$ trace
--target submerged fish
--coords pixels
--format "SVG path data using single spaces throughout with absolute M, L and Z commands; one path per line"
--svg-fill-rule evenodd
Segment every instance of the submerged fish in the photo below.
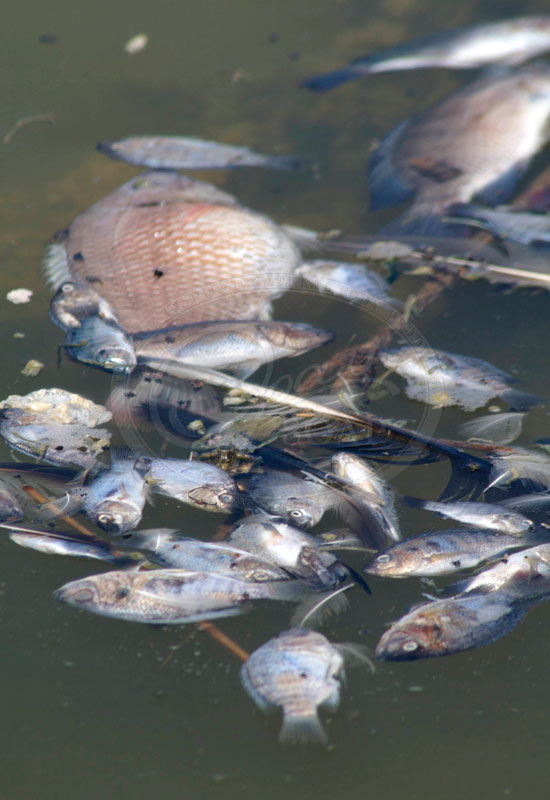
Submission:
M 457 203 L 447 208 L 446 215 L 450 222 L 484 228 L 498 237 L 515 241 L 527 246 L 550 246 L 550 217 L 546 212 L 545 214 L 514 210 L 503 206 L 495 209 L 490 209 L 470 203 Z
M 300 160 L 292 156 L 261 154 L 247 147 L 224 144 L 193 137 L 163 136 L 133 136 L 114 142 L 100 142 L 97 146 L 98 150 L 108 156 L 138 166 L 161 170 L 220 169 L 243 167 L 263 167 L 287 170 L 300 169 Z
M 389 484 L 381 478 L 373 468 L 365 461 L 352 453 L 340 452 L 332 457 L 331 462 L 333 472 L 348 485 L 350 493 L 364 505 L 372 515 L 376 525 L 390 538 L 398 542 L 401 536 L 394 504 L 393 492 Z
M 221 542 L 205 542 L 180 535 L 172 529 L 152 529 L 129 533 L 124 535 L 125 542 L 132 546 L 145 551 L 154 561 L 162 566 L 178 568 L 200 572 L 213 572 L 217 574 L 228 575 L 243 580 L 260 581 L 288 581 L 293 578 L 288 572 L 273 564 L 246 551 Z
M 416 118 L 401 124 L 388 134 L 370 160 L 369 175 L 372 208 L 401 204 L 415 197 L 414 204 L 405 215 L 386 229 L 403 233 L 434 232 L 441 223 L 441 215 L 448 206 L 456 202 L 465 203 L 476 197 L 488 206 L 506 202 L 512 196 L 519 177 L 524 173 L 532 157 L 548 140 L 550 133 L 550 67 L 545 64 L 535 64 L 506 74 L 483 77 L 452 95 Z M 450 232 L 443 224 L 443 233 Z
M 434 576 L 451 574 L 477 566 L 483 562 L 518 548 L 525 548 L 532 540 L 526 538 L 522 540 L 516 536 L 480 530 L 457 529 L 457 530 L 434 531 L 411 537 L 394 545 L 376 557 L 362 569 L 365 573 L 382 577 L 400 578 L 414 576 Z
M 447 655 L 486 645 L 507 634 L 525 617 L 533 603 L 516 603 L 504 593 L 495 592 L 489 595 L 474 595 L 462 597 L 454 597 L 428 602 L 414 608 L 399 620 L 393 623 L 378 642 L 375 652 L 376 659 L 388 661 L 409 660 Z
M 494 63 L 516 65 L 550 50 L 550 16 L 528 16 L 464 27 L 413 40 L 383 51 L 374 55 L 356 59 L 346 67 L 307 79 L 301 85 L 315 91 L 327 91 L 345 82 L 368 74 L 435 67 L 445 67 L 453 69 L 468 69 L 481 67 Z
M 18 522 L 22 520 L 24 516 L 24 509 L 9 483 L 0 477 L 0 522 Z
M 339 705 L 341 683 L 344 669 L 344 659 L 340 651 L 318 632 L 300 628 L 294 628 L 280 634 L 255 650 L 241 668 L 241 677 L 244 687 L 256 704 L 263 710 L 281 706 L 283 713 L 283 724 L 280 735 L 281 742 L 310 741 L 326 742 L 326 736 L 318 717 L 317 707 L 324 706 L 334 709 Z
M 251 600 L 278 599 L 274 582 L 246 582 L 224 575 L 175 569 L 161 569 L 142 572 L 114 571 L 73 581 L 63 586 L 54 593 L 55 598 L 71 605 L 102 615 L 137 622 L 153 624 L 181 624 L 243 613 Z
M 129 181 L 79 215 L 49 246 L 43 268 L 49 283 L 56 289 L 65 281 L 91 281 L 114 311 L 121 327 L 130 333 L 207 320 L 269 318 L 271 299 L 283 293 L 292 284 L 294 268 L 301 262 L 300 251 L 291 237 L 268 217 L 240 206 L 235 198 L 211 185 L 171 172 L 148 172 Z
M 296 271 L 296 275 L 313 284 L 322 291 L 327 290 L 333 294 L 352 300 L 363 301 L 386 307 L 398 307 L 402 305 L 390 295 L 388 282 L 381 276 L 362 265 L 350 263 L 318 260 L 305 262 Z
M 246 518 L 231 531 L 227 540 L 230 544 L 268 561 L 286 570 L 292 575 L 303 579 L 312 585 L 324 590 L 330 590 L 339 587 L 349 575 L 349 570 L 331 553 L 320 549 L 320 543 L 313 537 L 277 519 L 258 515 Z
M 83 363 L 117 373 L 130 374 L 137 364 L 137 360 L 133 345 L 127 334 L 115 323 L 98 316 L 92 316 L 82 320 L 79 327 L 71 329 L 67 332 L 64 347 L 70 357 Z
M 111 468 L 101 474 L 87 486 L 71 489 L 69 493 L 70 499 L 81 507 L 84 514 L 92 521 L 104 530 L 111 533 L 120 533 L 134 528 L 139 524 L 147 498 L 148 488 L 138 467 L 136 459 L 123 450 L 114 450 L 111 454 Z
M 512 536 L 520 536 L 535 528 L 534 523 L 528 518 L 504 505 L 489 503 L 472 503 L 468 502 L 444 503 L 420 500 L 415 498 L 405 498 L 404 502 L 409 506 L 421 508 L 435 513 L 440 516 L 457 520 L 463 524 L 487 530 L 491 530 Z
M 134 337 L 134 344 L 138 358 L 159 357 L 217 369 L 234 371 L 239 377 L 246 378 L 264 364 L 279 358 L 298 356 L 333 339 L 334 335 L 304 323 L 249 321 L 230 321 L 226 322 L 203 322 L 185 326 L 167 328 L 163 330 L 139 334 Z
M 469 411 L 482 407 L 492 398 L 501 397 L 511 406 L 525 408 L 533 405 L 540 399 L 527 393 L 511 388 L 515 381 L 511 376 L 480 359 L 419 347 L 403 347 L 382 351 L 379 356 L 384 367 L 394 371 L 407 381 L 406 392 L 408 397 L 439 407 L 457 405 Z
M 210 511 L 225 513 L 232 511 L 238 504 L 239 493 L 234 479 L 225 471 L 213 465 L 199 461 L 170 458 L 140 459 L 145 471 L 145 479 L 150 488 L 155 492 Z
M 305 480 L 290 473 L 270 470 L 253 475 L 248 486 L 248 493 L 253 502 L 265 511 L 289 521 L 293 525 L 306 528 L 311 527 L 321 520 L 325 512 L 339 504 L 339 498 L 330 487 L 310 480 Z

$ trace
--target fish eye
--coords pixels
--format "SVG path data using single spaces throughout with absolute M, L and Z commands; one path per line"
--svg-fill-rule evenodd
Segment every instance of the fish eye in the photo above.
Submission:
M 269 574 L 265 571 L 261 571 L 257 570 L 259 571 L 254 571 L 252 574 L 252 578 L 256 581 L 265 581 L 270 579 L 270 578 Z
M 223 503 L 227 504 L 233 501 L 233 497 L 231 494 L 227 493 L 223 493 L 219 495 L 219 500 Z
M 302 517 L 303 515 L 301 511 L 296 509 L 292 509 L 294 510 L 291 510 L 289 515 L 292 517 L 297 519 Z
M 61 289 L 63 293 L 68 294 L 74 291 L 74 284 L 70 282 L 66 282 L 68 283 L 64 283 Z
M 390 561 L 392 557 L 388 554 L 383 554 L 377 557 L 377 562 L 380 563 L 386 563 Z
M 98 522 L 102 524 L 109 524 L 112 520 L 112 519 L 111 515 L 104 513 L 103 513 L 98 516 Z
M 413 640 L 408 640 L 402 645 L 402 649 L 407 652 L 412 652 L 418 649 L 419 646 L 417 642 Z

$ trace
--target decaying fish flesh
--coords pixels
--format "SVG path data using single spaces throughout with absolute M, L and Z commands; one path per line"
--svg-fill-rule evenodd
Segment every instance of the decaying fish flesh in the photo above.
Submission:
M 239 493 L 234 479 L 225 471 L 213 465 L 199 461 L 170 458 L 154 458 L 152 459 L 141 459 L 146 481 L 152 491 L 210 511 L 228 513 L 238 506 Z
M 424 509 L 435 513 L 440 516 L 456 520 L 461 523 L 481 529 L 490 530 L 513 536 L 521 536 L 534 529 L 535 525 L 528 517 L 504 505 L 489 503 L 473 503 L 467 502 L 443 503 L 421 500 L 414 498 L 404 498 L 407 505 Z
M 263 510 L 281 518 L 300 528 L 308 528 L 318 523 L 326 512 L 341 502 L 338 496 L 330 487 L 311 480 L 305 480 L 291 473 L 272 470 L 267 470 L 252 476 L 247 488 L 250 498 Z

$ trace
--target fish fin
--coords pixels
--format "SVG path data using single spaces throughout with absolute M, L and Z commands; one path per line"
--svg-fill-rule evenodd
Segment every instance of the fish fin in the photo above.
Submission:
M 368 595 L 372 596 L 372 592 L 370 587 L 361 574 L 351 567 L 346 564 L 346 569 L 347 569 L 352 580 L 365 591 Z
M 304 80 L 299 84 L 300 88 L 305 88 L 317 92 L 326 92 L 346 82 L 357 78 L 364 74 L 370 73 L 368 67 L 361 69 L 357 66 L 351 65 L 340 69 L 316 75 Z
M 510 389 L 500 394 L 500 395 L 514 411 L 525 411 L 537 405 L 547 403 L 546 399 L 542 397 L 518 390 Z
M 279 742 L 287 744 L 306 744 L 311 743 L 326 744 L 328 740 L 325 732 L 322 726 L 315 708 L 313 708 L 309 714 L 293 714 L 283 711 L 283 722 L 279 737 Z
M 332 592 L 323 594 L 320 600 L 318 594 L 301 603 L 294 612 L 291 618 L 291 625 L 298 627 L 305 627 L 306 621 L 311 628 L 322 624 L 329 615 L 343 613 L 348 607 L 349 603 L 343 593 L 353 587 L 354 584 L 349 584 Z
M 66 281 L 71 280 L 72 276 L 70 270 L 65 244 L 62 242 L 53 242 L 48 245 L 45 252 L 42 264 L 42 271 L 47 283 L 52 290 L 56 290 Z
M 474 197 L 482 205 L 491 206 L 491 207 L 503 204 L 511 200 L 515 192 L 520 179 L 525 172 L 529 165 L 529 159 L 525 159 L 517 163 L 501 176 Z
M 491 465 L 481 459 L 470 459 L 465 454 L 460 458 L 451 458 L 451 475 L 447 485 L 439 497 L 437 498 L 438 502 L 449 501 L 456 501 L 468 498 L 475 501 L 487 488 Z
M 420 498 L 409 496 L 402 496 L 401 501 L 405 506 L 413 508 L 419 508 L 424 509 L 426 506 L 426 501 Z
M 83 504 L 82 499 L 74 495 L 68 493 L 63 496 L 43 503 L 35 509 L 39 520 L 44 523 L 61 519 L 67 516 L 71 516 L 81 510 Z
M 389 206 L 400 205 L 413 198 L 416 188 L 398 176 L 392 162 L 393 152 L 412 120 L 405 120 L 384 137 L 369 161 L 367 172 L 369 181 L 370 205 L 372 210 L 378 210 Z
M 367 667 L 373 675 L 375 672 L 375 666 L 370 657 L 370 649 L 364 645 L 348 642 L 344 642 L 334 645 L 333 645 L 340 653 L 347 664 L 354 666 Z
M 318 232 L 292 225 L 283 225 L 281 226 L 284 231 L 298 246 L 303 251 L 316 253 L 323 249 L 323 241 Z

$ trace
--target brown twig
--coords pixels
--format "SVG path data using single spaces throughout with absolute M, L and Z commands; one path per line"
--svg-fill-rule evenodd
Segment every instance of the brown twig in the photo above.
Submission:
M 9 144 L 19 129 L 23 126 L 40 122 L 45 122 L 53 124 L 56 122 L 55 114 L 49 112 L 45 113 L 38 113 L 25 116 L 18 119 L 11 128 L 7 131 L 1 142 L 5 145 Z
M 209 634 L 214 639 L 237 657 L 244 662 L 248 659 L 249 654 L 215 625 L 210 622 L 205 621 L 197 623 L 197 627 Z M 49 505 L 53 505 L 42 493 L 28 485 L 24 485 L 23 489 L 30 497 L 38 503 Z M 97 538 L 94 533 L 69 516 L 65 516 L 63 520 L 88 538 Z

